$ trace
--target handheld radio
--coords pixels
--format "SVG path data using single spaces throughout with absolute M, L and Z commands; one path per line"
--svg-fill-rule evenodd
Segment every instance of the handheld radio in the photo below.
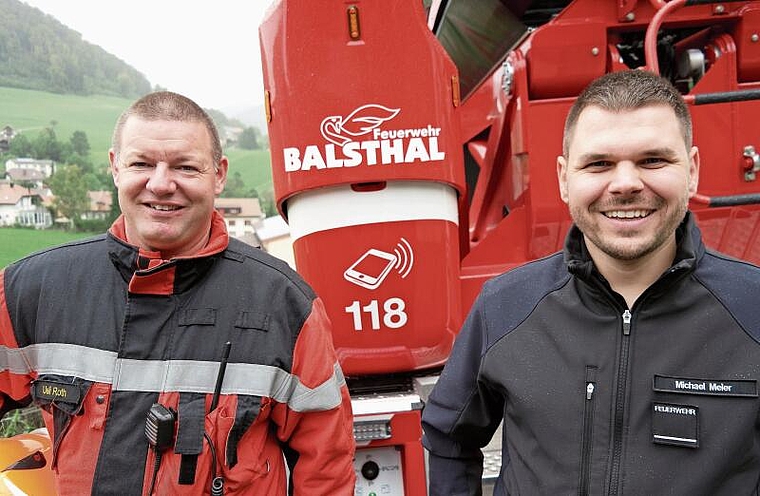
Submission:
M 153 473 L 149 493 L 147 494 L 152 495 L 155 487 L 156 479 L 162 456 L 162 452 L 173 445 L 174 439 L 174 427 L 176 419 L 176 414 L 173 410 L 158 403 L 154 403 L 148 413 L 145 426 L 145 434 L 151 447 L 155 453 L 155 460 Z
M 176 420 L 176 416 L 173 410 L 155 402 L 148 413 L 145 426 L 145 434 L 151 447 L 158 452 L 162 451 L 172 446 L 174 435 L 174 425 Z

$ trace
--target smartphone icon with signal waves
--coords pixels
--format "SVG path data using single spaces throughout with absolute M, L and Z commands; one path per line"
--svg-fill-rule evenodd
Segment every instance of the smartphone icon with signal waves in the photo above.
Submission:
M 375 289 L 380 285 L 393 267 L 397 260 L 396 255 L 372 248 L 368 250 L 344 272 L 344 279 L 367 289 Z

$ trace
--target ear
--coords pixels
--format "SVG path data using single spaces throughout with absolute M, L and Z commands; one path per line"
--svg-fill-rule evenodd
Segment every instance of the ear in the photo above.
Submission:
M 697 192 L 699 179 L 700 159 L 699 151 L 696 146 L 692 146 L 689 155 L 689 197 L 694 196 Z
M 115 151 L 111 148 L 108 153 L 109 157 L 109 165 L 110 163 L 109 169 L 112 175 L 114 184 L 118 189 L 118 180 L 119 170 L 117 162 L 116 163 L 117 157 Z
M 225 187 L 226 183 L 228 168 L 228 158 L 223 155 L 216 167 L 215 176 L 215 194 L 217 195 L 221 194 Z
M 567 161 L 564 156 L 561 155 L 557 157 L 557 174 L 559 186 L 559 190 L 560 196 L 563 202 L 567 204 L 569 200 L 568 198 L 567 175 Z

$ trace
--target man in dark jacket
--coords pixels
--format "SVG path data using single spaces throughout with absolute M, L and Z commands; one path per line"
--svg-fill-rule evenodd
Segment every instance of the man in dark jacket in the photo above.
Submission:
M 33 254 L 0 272 L 0 413 L 34 402 L 40 407 L 54 442 L 51 463 L 60 495 L 192 495 L 213 494 L 283 496 L 287 492 L 286 454 L 294 494 L 352 495 L 354 487 L 352 414 L 347 388 L 332 345 L 329 321 L 320 299 L 285 263 L 228 236 L 223 218 L 214 208 L 214 197 L 224 189 L 228 166 L 212 119 L 193 101 L 171 92 L 155 92 L 137 101 L 118 119 L 109 156 L 122 214 L 107 234 Z
M 721 495 L 756 494 L 760 477 L 760 442 L 758 384 L 760 374 L 760 268 L 705 249 L 687 202 L 697 191 L 700 153 L 692 144 L 690 116 L 681 96 L 666 80 L 639 69 L 609 74 L 591 83 L 572 106 L 566 122 L 562 155 L 556 161 L 561 197 L 567 203 L 574 222 L 562 252 L 525 265 L 486 282 L 472 309 L 423 414 L 424 442 L 430 453 L 430 496 L 480 495 L 482 456 L 480 448 L 486 445 L 503 419 L 502 467 L 494 495 Z

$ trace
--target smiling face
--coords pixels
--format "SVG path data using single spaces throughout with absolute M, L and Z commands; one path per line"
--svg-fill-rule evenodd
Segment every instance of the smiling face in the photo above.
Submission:
M 647 261 L 658 256 L 670 263 L 675 252 L 675 230 L 683 219 L 688 207 L 688 200 L 697 190 L 699 155 L 696 147 L 687 150 L 682 129 L 673 110 L 666 105 L 656 104 L 635 109 L 612 112 L 593 105 L 586 107 L 580 114 L 568 144 L 567 156 L 558 158 L 557 168 L 561 197 L 568 205 L 573 220 L 583 233 L 588 248 L 595 261 Z
M 228 163 L 225 156 L 215 165 L 212 153 L 212 138 L 203 123 L 196 121 L 148 120 L 131 115 L 126 121 L 121 132 L 120 147 L 118 154 L 112 149 L 109 154 L 114 182 L 118 190 L 119 204 L 124 215 L 127 241 L 145 250 L 161 252 L 163 259 L 194 254 L 203 248 L 208 240 L 215 196 L 222 192 L 226 179 Z

